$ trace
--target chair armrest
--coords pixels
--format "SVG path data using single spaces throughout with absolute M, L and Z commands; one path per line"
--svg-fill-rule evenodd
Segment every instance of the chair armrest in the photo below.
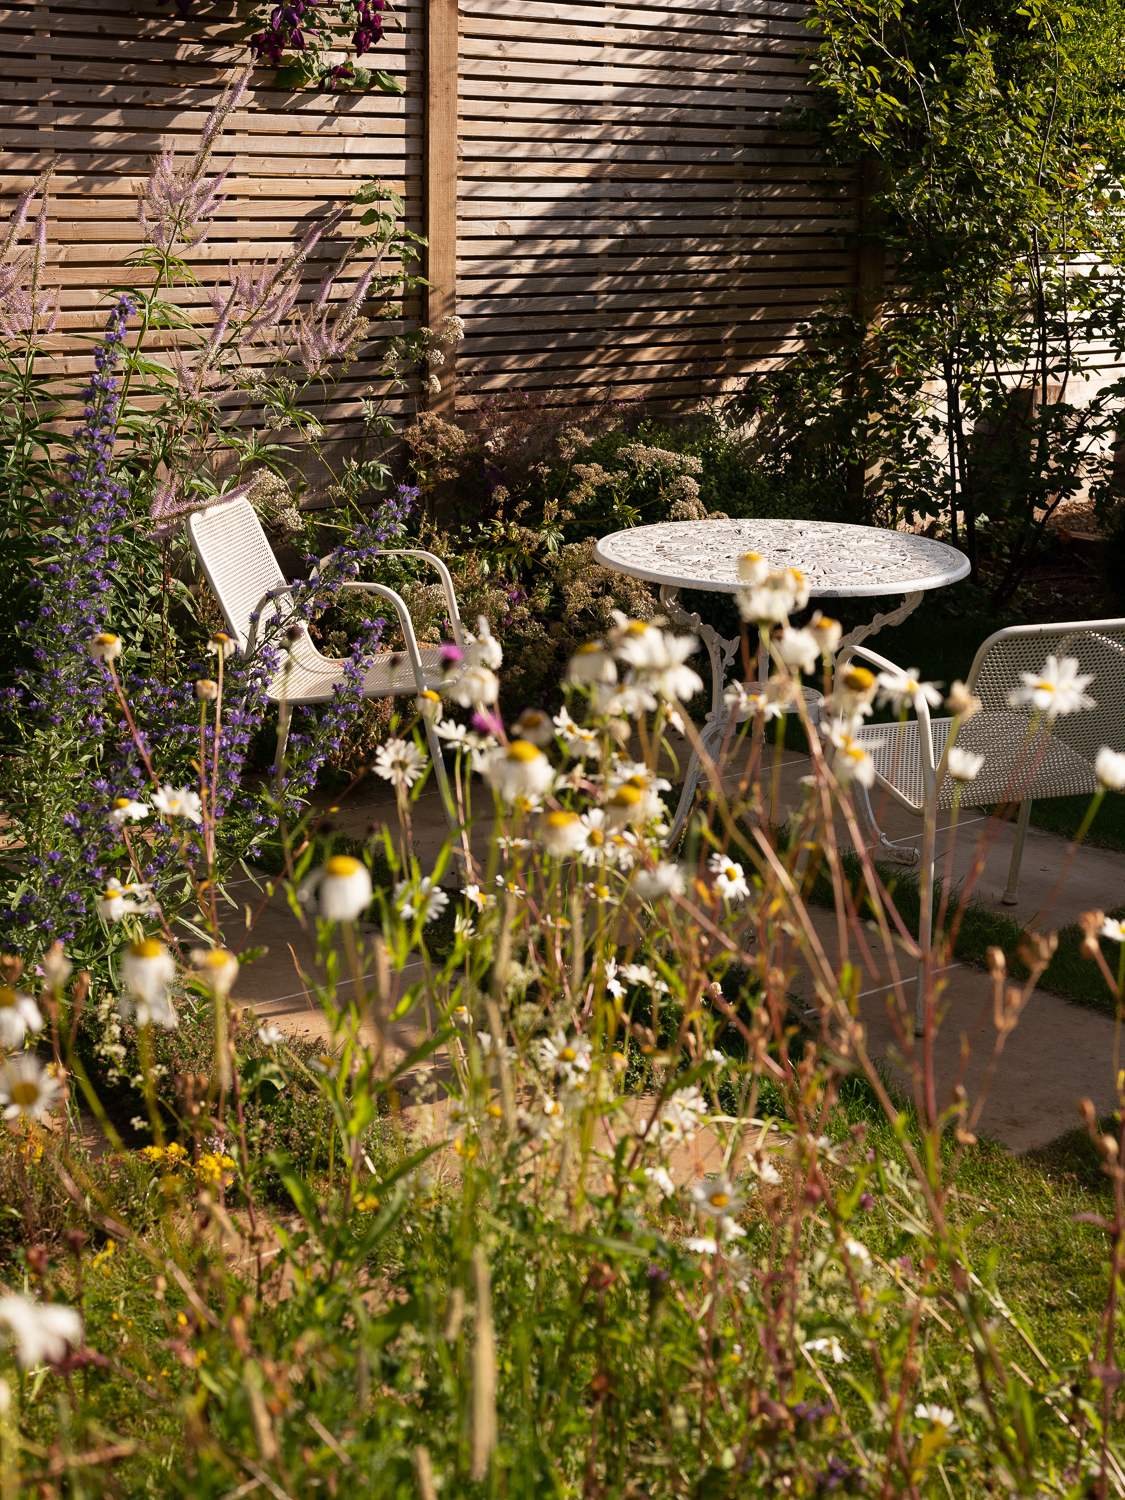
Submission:
M 386 586 L 372 583 L 356 581 L 345 581 L 340 585 L 344 589 L 350 589 L 371 592 L 390 602 L 395 609 L 403 632 L 407 653 L 415 678 L 417 690 L 420 694 L 426 690 L 425 675 L 413 626 L 407 605 L 401 596 L 394 590 Z
M 445 563 L 435 555 L 423 549 L 388 549 L 380 550 L 380 556 L 397 556 L 418 558 L 428 563 L 439 575 L 445 595 L 456 645 L 464 649 L 465 639 L 451 575 Z M 376 587 L 348 580 L 344 587 Z M 334 554 L 330 554 L 320 560 L 316 573 L 320 571 Z
M 934 763 L 933 744 L 929 707 L 924 696 L 919 693 L 911 695 L 919 726 L 919 752 L 923 774 L 923 782 L 927 799 L 931 800 L 936 796 L 938 765 Z M 835 674 L 845 670 L 853 655 L 861 656 L 880 669 L 898 673 L 903 670 L 888 659 L 862 645 L 856 645 L 846 649 L 835 665 Z M 947 751 L 940 760 L 943 767 L 947 756 Z
M 846 648 L 837 660 L 835 667 L 836 672 L 844 670 L 853 655 L 858 655 L 882 669 L 897 672 L 902 670 L 898 665 L 868 648 L 862 645 L 855 645 Z

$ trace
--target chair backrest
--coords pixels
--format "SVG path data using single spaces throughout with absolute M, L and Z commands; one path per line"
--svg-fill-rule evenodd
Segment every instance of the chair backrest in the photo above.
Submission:
M 1052 734 L 1091 763 L 1101 745 L 1125 751 L 1125 618 L 1013 627 L 997 632 L 980 645 L 966 684 L 981 700 L 985 711 L 1010 711 L 1008 700 L 1012 690 L 1020 685 L 1022 672 L 1039 673 L 1048 656 L 1077 658 L 1080 672 L 1094 676 L 1086 691 L 1095 700 L 1097 707 L 1056 718 Z
M 254 509 L 247 500 L 242 499 L 225 504 L 218 504 L 189 515 L 187 522 L 188 534 L 206 578 L 213 591 L 232 637 L 237 641 L 240 652 L 245 652 L 251 632 L 251 615 L 260 608 L 264 596 L 273 589 L 286 591 L 276 606 L 265 606 L 256 637 L 260 640 L 267 619 L 287 613 L 288 587 Z

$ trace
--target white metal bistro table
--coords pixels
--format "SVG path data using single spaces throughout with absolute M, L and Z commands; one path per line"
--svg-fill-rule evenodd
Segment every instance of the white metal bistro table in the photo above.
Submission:
M 884 627 L 901 623 L 919 604 L 925 591 L 957 582 L 969 573 L 970 561 L 955 548 L 929 538 L 862 525 L 782 519 L 664 522 L 616 532 L 598 541 L 593 555 L 604 566 L 660 585 L 660 603 L 672 624 L 696 632 L 708 650 L 712 671 L 712 704 L 700 734 L 704 747 L 712 757 L 721 745 L 730 718 L 722 700 L 728 670 L 740 652 L 741 638 L 727 640 L 678 603 L 682 588 L 736 594 L 742 586 L 737 570 L 737 558 L 750 551 L 759 553 L 772 569 L 793 568 L 804 574 L 812 597 L 820 601 L 838 598 L 906 594 L 901 606 L 853 630 L 841 640 L 839 651 L 858 644 Z M 669 841 L 676 839 L 691 808 L 700 772 L 700 757 L 693 751 Z

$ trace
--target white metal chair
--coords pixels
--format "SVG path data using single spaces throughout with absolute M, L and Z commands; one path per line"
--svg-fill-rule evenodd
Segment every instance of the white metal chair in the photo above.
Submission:
M 245 499 L 196 511 L 187 518 L 188 535 L 240 653 L 251 655 L 266 632 L 283 625 L 292 608 L 292 595 L 253 507 Z M 348 580 L 341 587 L 373 593 L 389 602 L 396 611 L 406 646 L 405 653 L 380 652 L 373 660 L 362 685 L 362 697 L 371 698 L 439 689 L 445 672 L 441 647 L 419 646 L 405 600 L 394 590 L 378 583 Z M 342 677 L 342 662 L 322 655 L 306 631 L 289 643 L 286 664 L 267 690 L 268 698 L 279 705 L 278 744 L 275 765 L 282 765 L 293 707 L 331 702 Z M 437 571 L 443 588 L 456 645 L 464 647 L 465 640 L 450 572 L 438 557 L 421 549 L 386 549 L 381 555 L 421 558 Z M 441 743 L 428 717 L 425 725 L 436 777 L 451 830 L 460 827 L 442 759 Z
M 984 767 L 973 781 L 961 784 L 961 804 L 974 807 L 1020 801 L 1015 841 L 1003 903 L 1018 904 L 1018 879 L 1033 799 L 1094 793 L 1099 786 L 1093 763 L 1100 746 L 1125 750 L 1125 619 L 1010 627 L 991 636 L 978 649 L 965 686 L 981 700 L 982 711 L 960 726 L 957 746 L 984 756 Z M 898 725 L 865 725 L 855 737 L 868 747 L 876 767 L 876 781 L 901 807 L 925 819 L 921 857 L 922 905 L 920 939 L 924 950 L 929 946 L 934 869 L 936 812 L 953 805 L 955 785 L 947 775 L 939 789 L 936 774 L 950 732 L 951 718 L 931 719 L 923 699 L 914 702 L 918 718 Z M 1040 672 L 1048 655 L 1077 658 L 1080 671 L 1094 676 L 1088 692 L 1098 706 L 1056 718 L 1050 726 L 1041 718 L 1035 736 L 1031 734 L 1034 712 L 1030 707 L 1012 708 L 1008 697 L 1021 682 L 1020 672 Z M 857 811 L 877 854 L 903 857 L 877 827 L 866 790 L 857 787 Z M 843 652 L 835 668 L 839 674 L 853 654 L 883 670 L 898 671 L 892 662 L 861 645 Z

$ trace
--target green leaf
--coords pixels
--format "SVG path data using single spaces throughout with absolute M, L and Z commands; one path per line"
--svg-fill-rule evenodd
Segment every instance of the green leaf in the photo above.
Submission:
M 404 84 L 396 78 L 382 70 L 374 70 L 372 74 L 372 81 L 378 89 L 386 93 L 395 94 L 402 94 L 406 91 Z

